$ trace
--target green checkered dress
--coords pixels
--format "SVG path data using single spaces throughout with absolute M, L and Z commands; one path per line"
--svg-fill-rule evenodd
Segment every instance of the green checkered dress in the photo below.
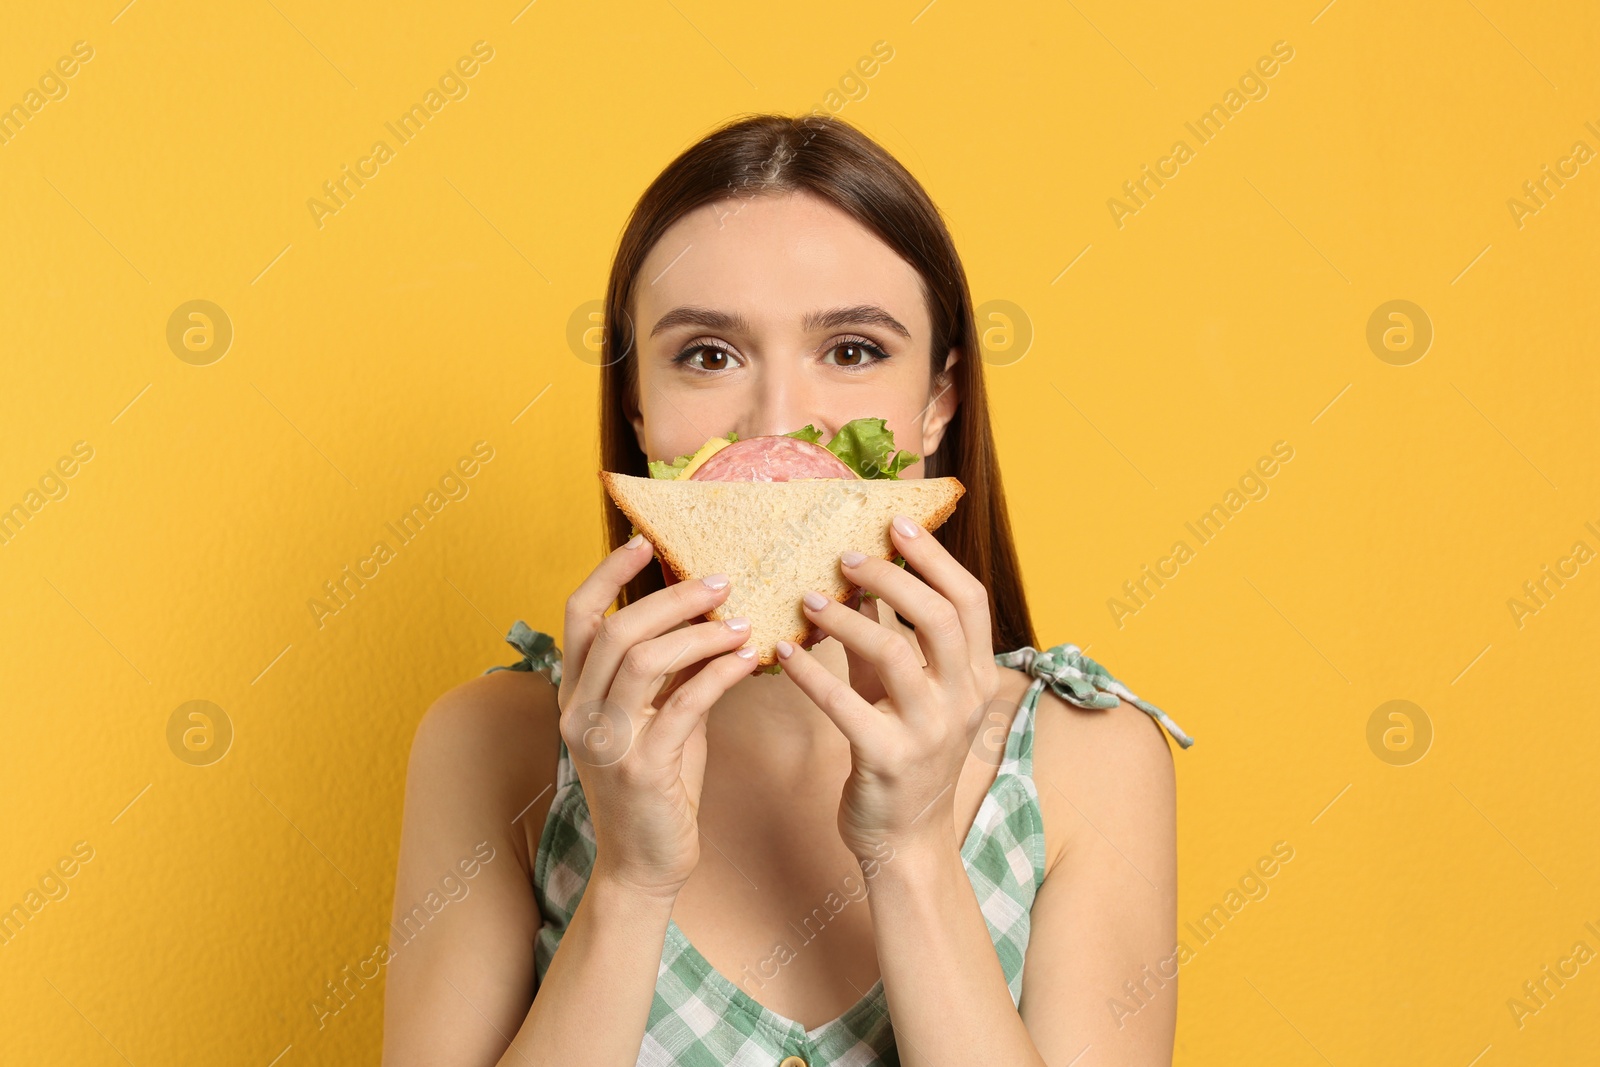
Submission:
M 638 1060 L 639 1067 L 775 1067 L 788 1056 L 798 1056 L 810 1067 L 867 1067 L 899 1064 L 882 979 L 841 1016 L 812 1029 L 766 1008 L 704 958 L 673 920 L 668 922 L 654 997 Z M 995 656 L 998 664 L 1022 669 L 1034 678 L 1011 724 L 1001 764 L 960 852 L 988 927 L 1014 1003 L 1019 1005 L 1032 902 L 1044 879 L 1044 837 L 1038 795 L 1032 775 L 1033 720 L 1039 695 L 1047 684 L 1063 699 L 1084 708 L 1112 708 L 1120 696 L 1152 716 L 1186 749 L 1193 741 L 1160 710 L 1138 698 L 1074 645 L 1062 644 L 1041 652 L 1029 646 Z M 541 983 L 584 891 L 596 855 L 593 829 L 580 783 L 563 740 L 560 746 L 555 792 L 534 859 L 534 893 L 544 920 L 535 942 L 535 975 Z M 524 654 L 519 663 L 487 670 L 542 671 L 559 687 L 562 656 L 552 637 L 517 621 L 505 640 Z

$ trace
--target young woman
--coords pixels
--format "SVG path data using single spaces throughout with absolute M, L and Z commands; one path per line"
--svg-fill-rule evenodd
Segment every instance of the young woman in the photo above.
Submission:
M 1185 747 L 1182 731 L 1068 643 L 1038 652 L 1007 519 L 965 272 L 936 208 L 913 177 L 872 140 L 834 118 L 758 116 L 729 123 L 681 154 L 644 193 L 625 229 L 607 288 L 600 430 L 603 469 L 639 475 L 734 429 L 741 438 L 879 417 L 918 459 L 900 477 L 958 476 L 968 492 L 937 534 L 896 522 L 891 540 L 908 565 L 842 557 L 846 576 L 876 597 L 804 609 L 823 637 L 810 648 L 780 647 L 781 673 L 756 673 L 737 622 L 695 621 L 730 594 L 715 578 L 666 584 L 651 547 L 605 498 L 609 552 L 565 603 L 563 655 L 550 636 L 518 622 L 509 638 L 524 658 L 446 692 L 420 722 L 410 759 L 386 989 L 385 1065 L 591 1065 L 831 1067 L 1170 1063 L 1176 1016 L 1175 776 L 1162 725 Z M 460 890 L 440 902 L 441 872 Z

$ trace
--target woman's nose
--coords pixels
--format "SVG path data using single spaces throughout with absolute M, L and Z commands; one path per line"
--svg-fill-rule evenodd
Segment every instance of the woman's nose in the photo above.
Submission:
M 748 432 L 740 430 L 741 436 L 778 435 L 787 434 L 810 424 L 827 432 L 821 399 L 796 366 L 765 368 L 752 384 L 752 395 L 749 402 Z

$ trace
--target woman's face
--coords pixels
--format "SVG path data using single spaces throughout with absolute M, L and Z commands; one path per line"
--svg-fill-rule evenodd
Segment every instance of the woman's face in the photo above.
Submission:
M 631 421 L 647 459 L 669 461 L 733 430 L 741 437 L 785 434 L 813 423 L 827 440 L 845 423 L 860 417 L 882 417 L 894 434 L 895 446 L 926 457 L 935 451 L 959 401 L 949 377 L 933 378 L 930 355 L 931 327 L 917 272 L 882 241 L 832 204 L 806 192 L 722 200 L 677 221 L 658 241 L 642 265 L 633 305 L 640 411 Z M 920 457 L 900 477 L 923 477 L 924 462 Z M 958 354 L 951 349 L 942 365 L 947 372 Z

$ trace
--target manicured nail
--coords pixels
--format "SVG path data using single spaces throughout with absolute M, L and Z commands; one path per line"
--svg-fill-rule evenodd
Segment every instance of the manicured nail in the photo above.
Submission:
M 896 515 L 893 520 L 893 527 L 903 536 L 909 538 L 917 536 L 921 531 L 919 526 L 909 518 L 903 515 Z
M 749 617 L 739 616 L 731 618 L 725 620 L 726 626 L 732 630 L 737 631 L 745 631 L 749 629 L 751 625 Z
M 744 659 L 751 659 L 756 653 L 755 647 L 749 645 L 745 645 L 734 651 L 736 655 Z
M 785 640 L 779 640 L 776 644 L 776 650 L 778 655 L 782 660 L 787 658 L 794 652 L 794 646 L 789 642 Z
M 634 549 L 639 547 L 646 541 L 643 533 L 635 535 L 628 541 L 624 544 L 623 548 Z
M 841 553 L 841 562 L 846 566 L 856 566 L 863 562 L 866 557 L 864 553 L 854 550 L 849 550 Z
M 701 578 L 702 583 L 713 590 L 720 590 L 729 584 L 729 579 L 727 575 L 721 572 Z
M 802 598 L 806 606 L 813 610 L 819 610 L 825 607 L 829 601 L 819 593 L 812 591 L 807 591 Z

